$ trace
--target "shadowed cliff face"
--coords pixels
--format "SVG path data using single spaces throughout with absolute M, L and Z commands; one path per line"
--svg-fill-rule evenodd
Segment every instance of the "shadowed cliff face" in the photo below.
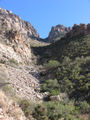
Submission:
M 59 60 L 59 61 L 63 59 L 64 56 L 68 56 L 72 59 L 76 59 L 74 58 L 84 56 L 89 56 L 90 54 L 90 24 L 87 25 L 83 24 L 77 25 L 75 24 L 72 28 L 65 36 L 66 37 L 60 38 L 60 36 L 57 42 L 56 40 L 56 42 L 44 47 L 34 47 L 32 48 L 35 55 L 40 57 L 38 59 L 38 64 L 42 64 L 45 63 L 51 59 Z
M 31 59 L 31 54 L 30 43 L 30 39 L 38 39 L 39 37 L 38 33 L 37 32 L 32 25 L 28 22 L 21 20 L 21 18 L 11 12 L 7 10 L 5 10 L 1 8 L 0 9 L 0 60 L 9 61 L 7 60 L 13 59 L 17 61 L 19 64 L 19 62 L 26 63 L 30 63 Z

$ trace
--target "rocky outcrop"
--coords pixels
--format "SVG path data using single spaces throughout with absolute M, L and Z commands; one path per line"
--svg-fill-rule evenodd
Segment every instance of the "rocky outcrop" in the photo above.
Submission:
M 84 25 L 86 24 L 79 24 L 81 25 L 74 24 L 74 26 L 73 26 L 71 31 L 67 33 L 67 35 L 66 36 L 70 38 L 73 37 L 80 35 L 85 35 L 90 34 L 90 24 Z
M 50 96 L 50 100 L 53 101 L 65 101 L 63 100 L 68 99 L 68 95 L 65 93 L 61 93 L 58 95 L 54 96 Z
M 71 28 L 70 27 L 66 27 L 62 25 L 58 25 L 56 26 L 51 28 L 51 30 L 48 37 L 48 42 L 52 42 L 50 43 L 54 42 L 59 39 L 65 36 L 65 34 L 71 30 Z
M 26 64 L 31 62 L 31 54 L 30 43 L 30 39 L 34 39 L 39 38 L 39 36 L 37 32 L 32 25 L 28 22 L 21 20 L 21 18 L 11 12 L 7 10 L 5 10 L 1 8 L 0 9 L 0 62 L 3 58 L 4 61 L 8 61 L 9 59 L 13 59 L 17 61 L 19 63 L 24 63 Z
M 65 36 L 70 37 L 68 38 L 73 37 L 81 34 L 85 35 L 86 34 L 90 34 L 90 24 L 87 25 L 83 24 L 79 24 L 81 25 L 74 24 L 74 26 L 72 28 L 63 26 L 64 25 L 58 25 L 54 27 L 52 27 L 50 32 L 48 38 L 45 39 L 46 42 L 48 42 L 52 43 L 58 40 L 61 40 L 59 39 Z
M 2 29 L 3 29 L 4 31 L 13 29 L 18 31 L 22 33 L 22 34 L 26 34 L 31 37 L 37 37 L 38 39 L 39 35 L 33 26 L 28 22 L 21 20 L 22 19 L 18 16 L 12 13 L 11 11 L 2 9 L 1 7 L 0 9 L 0 28 L 1 28 L 0 31 L 2 32 Z

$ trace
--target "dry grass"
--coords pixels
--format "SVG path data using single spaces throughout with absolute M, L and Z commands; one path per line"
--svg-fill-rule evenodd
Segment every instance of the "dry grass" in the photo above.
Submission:
M 16 100 L 14 100 L 16 96 L 14 95 L 16 95 L 13 90 L 10 86 L 11 85 L 7 85 L 1 88 L 0 89 L 0 108 L 2 112 L 3 113 L 0 113 L 2 116 L 3 114 L 3 120 L 10 120 L 12 117 L 13 119 L 14 120 L 20 120 L 22 118 L 24 120 L 26 120 L 26 118 L 25 118 L 23 113 L 21 109 L 16 103 L 17 102 L 13 102 Z M 7 82 L 8 79 L 7 70 L 6 66 L 4 64 L 0 64 L 0 82 L 2 83 Z M 8 119 L 6 119 L 6 115 L 7 117 Z
M 0 82 L 4 82 L 7 81 L 8 77 L 8 72 L 4 64 L 0 64 Z
M 21 109 L 16 103 L 17 102 L 15 102 L 7 97 L 4 93 L 5 92 L 0 91 L 0 109 L 2 109 L 3 115 L 4 120 L 7 120 L 7 119 L 5 119 L 5 116 L 7 116 L 9 120 L 9 116 L 10 117 L 14 119 L 12 120 L 21 120 L 19 119 L 23 118 L 23 120 L 26 120 L 26 118 L 25 118 L 23 113 Z
M 8 105 L 7 101 L 7 97 L 5 95 L 1 90 L 0 92 L 0 108 L 3 108 L 1 109 L 7 110 Z
M 82 120 L 90 120 L 90 114 L 81 114 L 80 117 Z

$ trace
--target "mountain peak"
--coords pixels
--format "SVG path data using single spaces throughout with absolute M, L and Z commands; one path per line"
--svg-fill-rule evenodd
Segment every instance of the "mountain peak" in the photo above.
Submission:
M 34 38 L 39 38 L 39 35 L 35 29 L 29 22 L 22 20 L 21 19 L 18 15 L 12 13 L 11 11 L 2 9 L 1 7 L 0 9 L 0 22 L 4 25 L 2 26 L 7 28 L 5 29 L 12 29 L 13 27 L 13 29 L 18 31 L 24 34 L 26 34 L 30 37 L 34 37 L 32 38 L 36 37 Z
M 59 38 L 59 39 L 63 37 L 64 37 L 65 34 L 71 30 L 71 28 L 70 27 L 66 27 L 60 24 L 52 27 L 48 37 L 48 41 L 51 42 L 53 42 Z

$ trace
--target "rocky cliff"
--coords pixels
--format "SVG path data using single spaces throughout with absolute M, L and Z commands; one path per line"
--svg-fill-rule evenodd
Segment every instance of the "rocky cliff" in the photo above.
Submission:
M 80 25 L 74 24 L 74 26 L 73 26 L 71 31 L 67 33 L 67 35 L 66 36 L 70 38 L 73 37 L 80 35 L 86 35 L 90 34 L 90 24 L 85 25 L 87 24 L 78 24 Z
M 85 25 L 87 24 L 78 24 L 80 25 L 74 24 L 74 26 L 72 27 L 66 27 L 62 25 L 58 25 L 54 27 L 52 27 L 50 32 L 48 38 L 47 37 L 44 41 L 52 43 L 58 40 L 61 40 L 59 39 L 65 36 L 69 37 L 69 38 L 73 36 L 73 37 L 78 35 L 82 34 L 86 35 L 84 34 L 90 34 L 90 24 Z
M 38 38 L 39 36 L 39 35 L 33 26 L 28 22 L 21 20 L 21 18 L 15 14 L 14 15 L 11 11 L 2 9 L 1 7 L 0 9 L 0 27 L 4 28 L 2 29 L 6 31 L 6 30 L 10 30 L 13 29 L 19 31 L 21 33 L 26 34 L 31 37 L 35 37 Z
M 51 28 L 51 30 L 48 37 L 48 41 L 52 43 L 53 42 L 65 36 L 65 34 L 71 30 L 71 28 L 70 27 L 66 27 L 62 25 L 58 25 L 56 26 Z
M 7 61 L 13 59 L 19 63 L 29 63 L 31 59 L 31 54 L 30 43 L 30 39 L 34 39 L 39 38 L 39 36 L 37 32 L 32 25 L 28 22 L 21 20 L 21 18 L 11 12 L 12 11 L 5 10 L 1 8 L 0 9 L 0 60 Z

